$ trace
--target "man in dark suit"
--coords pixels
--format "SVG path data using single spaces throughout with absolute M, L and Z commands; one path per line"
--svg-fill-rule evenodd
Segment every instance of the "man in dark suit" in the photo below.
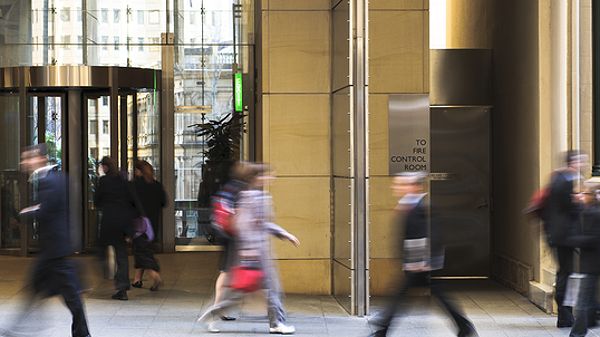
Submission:
M 442 268 L 443 258 L 440 247 L 432 247 L 430 230 L 428 224 L 428 211 L 424 200 L 426 196 L 424 185 L 426 173 L 414 172 L 395 177 L 393 182 L 392 189 L 395 196 L 401 197 L 396 208 L 399 220 L 404 222 L 404 236 L 397 241 L 404 247 L 402 256 L 403 260 L 404 280 L 398 280 L 397 288 L 386 308 L 370 321 L 375 331 L 370 337 L 385 337 L 394 316 L 400 310 L 400 304 L 406 300 L 406 295 L 409 288 L 428 286 L 431 291 L 431 295 L 436 298 L 454 322 L 458 330 L 457 337 L 475 337 L 477 333 L 473 325 L 460 310 L 445 294 L 438 283 L 430 279 L 430 271 Z
M 567 151 L 566 158 L 567 166 L 554 172 L 549 187 L 549 193 L 546 200 L 542 216 L 548 245 L 553 249 L 558 265 L 555 284 L 555 297 L 558 307 L 558 314 L 557 327 L 572 327 L 573 321 L 572 308 L 563 305 L 568 277 L 573 271 L 574 248 L 568 244 L 568 240 L 575 230 L 581 207 L 580 203 L 576 200 L 574 192 L 580 181 L 580 171 L 586 167 L 588 162 L 587 156 L 576 150 Z
M 72 254 L 68 216 L 68 185 L 66 177 L 53 165 L 48 165 L 46 144 L 41 144 L 27 148 L 21 154 L 21 168 L 31 175 L 31 180 L 36 180 L 38 188 L 37 200 L 38 204 L 28 207 L 20 212 L 21 214 L 35 216 L 39 224 L 39 240 L 40 252 L 33 266 L 29 280 L 31 292 L 21 314 L 15 323 L 13 329 L 26 322 L 28 312 L 32 310 L 36 298 L 44 298 L 57 295 L 61 295 L 72 315 L 72 322 L 71 331 L 73 337 L 90 337 L 84 309 L 79 293 L 80 288 L 75 266 L 68 256 Z M 10 336 L 10 330 L 6 335 Z

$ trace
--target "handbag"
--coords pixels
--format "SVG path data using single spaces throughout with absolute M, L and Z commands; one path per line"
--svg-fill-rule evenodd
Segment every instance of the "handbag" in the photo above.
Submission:
M 231 271 L 232 275 L 231 280 L 230 287 L 235 290 L 247 293 L 253 292 L 259 290 L 262 284 L 264 276 L 264 271 L 259 267 L 258 261 L 250 262 L 246 261 L 240 263 L 240 265 L 233 267 Z
M 152 242 L 154 239 L 154 234 L 151 222 L 150 221 L 147 217 L 143 216 L 138 216 L 140 217 L 134 218 L 133 223 L 134 234 L 133 239 L 134 239 L 141 236 L 141 235 L 146 234 L 148 242 Z
M 577 273 L 573 273 L 569 275 L 567 282 L 565 298 L 564 299 L 562 305 L 570 307 L 576 307 L 579 299 L 581 288 L 582 281 L 586 276 L 585 274 Z

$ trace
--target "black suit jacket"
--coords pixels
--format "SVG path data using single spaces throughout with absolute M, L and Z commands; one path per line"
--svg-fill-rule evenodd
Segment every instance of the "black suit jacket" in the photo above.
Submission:
M 72 248 L 70 236 L 70 228 L 68 220 L 68 180 L 62 173 L 52 170 L 43 178 L 38 180 L 38 199 L 40 207 L 36 214 L 39 224 L 39 243 L 41 251 L 40 256 L 41 259 L 53 259 L 67 256 L 72 254 Z
M 568 238 L 575 233 L 580 206 L 574 202 L 572 197 L 574 185 L 573 180 L 569 178 L 571 173 L 563 171 L 557 171 L 553 176 L 550 185 L 550 189 L 543 212 L 544 224 L 544 228 L 546 233 L 547 241 L 550 246 L 569 246 Z

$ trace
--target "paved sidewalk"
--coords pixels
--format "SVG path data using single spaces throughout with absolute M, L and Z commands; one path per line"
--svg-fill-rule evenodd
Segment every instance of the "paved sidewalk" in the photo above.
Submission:
M 134 289 L 129 292 L 129 301 L 111 301 L 111 283 L 98 277 L 95 266 L 90 258 L 79 258 L 75 260 L 84 261 L 86 286 L 94 288 L 84 296 L 92 337 L 142 336 L 171 337 L 196 336 L 211 336 L 196 319 L 201 310 L 211 301 L 217 263 L 214 254 L 207 253 L 160 255 L 165 285 L 159 292 L 151 292 L 147 289 Z M 568 336 L 569 329 L 554 328 L 555 318 L 544 313 L 522 296 L 491 281 L 455 282 L 448 285 L 449 291 L 463 307 L 476 326 L 481 337 L 517 337 Z M 297 327 L 297 336 L 367 336 L 370 332 L 366 318 L 350 317 L 331 296 L 309 296 L 289 295 L 284 299 L 289 315 L 289 323 Z M 437 306 L 426 297 L 414 297 L 406 317 L 398 318 L 392 336 L 424 336 L 438 337 L 453 336 L 451 324 Z M 19 304 L 24 278 L 31 259 L 7 257 L 0 257 L 0 327 L 5 327 L 14 317 Z M 236 322 L 221 322 L 222 336 L 260 336 L 269 335 L 264 299 L 257 294 L 245 300 L 240 310 L 233 313 L 240 316 Z M 30 321 L 32 336 L 49 337 L 69 337 L 70 315 L 58 297 L 45 302 L 43 309 L 37 311 Z M 590 331 L 589 336 L 600 336 L 600 329 Z M 374 309 L 383 302 L 378 299 L 373 299 Z

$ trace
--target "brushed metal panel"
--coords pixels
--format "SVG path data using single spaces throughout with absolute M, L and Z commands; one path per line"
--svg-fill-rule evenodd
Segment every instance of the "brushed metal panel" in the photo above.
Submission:
M 429 155 L 430 112 L 428 95 L 418 94 L 404 94 L 400 95 L 389 95 L 389 173 L 394 174 L 404 172 L 415 172 L 419 171 L 426 172 L 430 172 Z
M 146 89 L 155 89 L 160 90 L 161 84 L 161 73 L 159 70 L 139 68 L 123 67 L 81 66 L 35 66 L 33 67 L 18 67 L 0 68 L 0 88 L 18 88 L 20 83 L 18 74 L 22 73 L 24 80 L 24 86 L 28 88 L 52 88 L 60 87 L 65 88 L 69 87 L 82 88 L 88 87 L 95 88 L 107 88 L 111 86 L 109 78 L 109 74 L 112 69 L 117 70 L 119 79 L 118 88 Z
M 440 108 L 431 109 L 431 163 L 433 172 L 444 173 L 444 180 L 431 180 L 432 229 L 446 247 L 446 266 L 440 273 L 447 276 L 488 276 L 490 265 L 490 148 L 490 109 L 485 107 Z
M 430 49 L 430 99 L 431 105 L 490 105 L 493 103 L 492 84 L 492 51 L 489 49 Z
M 351 126 L 351 97 L 349 88 L 337 92 L 332 95 L 332 123 L 331 127 L 332 145 L 332 166 L 333 174 L 337 176 L 350 177 L 352 173 L 351 170 L 351 155 L 350 151 L 351 145 L 351 136 L 350 132 Z
M 334 180 L 334 208 L 333 212 L 334 216 L 333 223 L 333 233 L 334 237 L 333 244 L 334 244 L 333 257 L 339 263 L 344 265 L 348 268 L 352 268 L 352 248 L 351 244 L 352 238 L 351 213 L 352 212 L 350 203 L 351 199 L 351 179 L 347 178 L 336 178 Z
M 15 88 L 15 89 L 19 87 L 19 68 L 17 67 L 9 67 L 11 68 L 6 68 L 0 69 L 0 88 Z
M 351 68 L 350 64 L 352 56 L 350 52 L 352 41 L 351 36 L 352 24 L 353 22 L 350 17 L 350 1 L 341 1 L 332 11 L 332 85 L 332 90 L 338 90 L 352 84 L 351 72 Z
M 337 260 L 333 260 L 333 296 L 344 309 L 349 312 L 352 312 L 352 278 L 354 271 L 341 264 Z

